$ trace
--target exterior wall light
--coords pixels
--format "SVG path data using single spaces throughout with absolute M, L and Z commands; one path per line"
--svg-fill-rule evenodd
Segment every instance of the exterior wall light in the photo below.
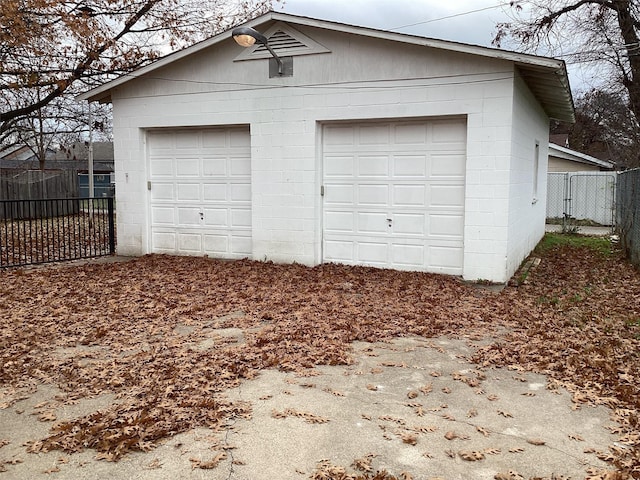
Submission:
M 277 76 L 292 76 L 293 72 L 293 61 L 292 57 L 288 57 L 280 58 L 271 47 L 268 43 L 268 39 L 263 35 L 254 29 L 249 27 L 237 27 L 232 32 L 232 36 L 237 44 L 243 47 L 252 47 L 256 42 L 265 46 L 265 47 L 273 57 L 277 65 Z M 275 76 L 271 74 L 272 70 L 270 67 L 270 77 Z

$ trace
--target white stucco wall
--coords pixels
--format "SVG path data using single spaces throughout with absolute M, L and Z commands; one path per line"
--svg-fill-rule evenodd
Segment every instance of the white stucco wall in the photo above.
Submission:
M 395 42 L 372 39 L 307 27 L 296 27 L 333 53 L 294 57 L 294 77 L 268 79 L 267 60 L 233 61 L 242 50 L 231 39 L 113 90 L 114 127 L 118 220 L 118 253 L 125 255 L 138 255 L 150 252 L 145 131 L 150 128 L 249 125 L 251 133 L 253 258 L 313 265 L 321 262 L 321 170 L 320 135 L 322 122 L 345 120 L 424 118 L 443 116 L 466 116 L 468 133 L 464 244 L 464 278 L 505 281 L 517 259 L 536 240 L 539 228 L 531 229 L 531 216 L 541 216 L 544 229 L 544 200 L 532 206 L 530 192 L 521 192 L 530 182 L 532 131 L 543 142 L 543 115 L 519 83 L 517 105 L 513 104 L 514 70 L 510 62 L 440 51 Z M 545 162 L 541 162 L 539 198 L 544 198 Z M 519 118 L 534 112 L 532 122 Z

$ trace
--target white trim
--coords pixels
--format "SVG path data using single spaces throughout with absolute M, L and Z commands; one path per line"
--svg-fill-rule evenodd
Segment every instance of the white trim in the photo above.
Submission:
M 271 11 L 244 24 L 249 27 L 254 28 L 272 21 L 284 22 L 386 40 L 457 52 L 513 62 L 525 73 L 525 81 L 534 92 L 541 95 L 538 100 L 551 118 L 566 121 L 574 121 L 572 94 L 569 87 L 565 63 L 561 60 L 485 47 L 423 37 L 350 25 Z M 228 30 L 182 50 L 168 55 L 151 64 L 141 68 L 130 74 L 118 78 L 77 96 L 77 100 L 109 102 L 112 89 L 129 81 L 154 71 L 176 61 L 201 51 L 219 43 L 230 40 L 232 31 Z
M 614 164 L 610 162 L 602 160 L 580 152 L 551 143 L 549 143 L 549 157 L 556 157 L 562 159 L 573 161 L 585 164 L 600 166 L 600 167 L 614 169 Z

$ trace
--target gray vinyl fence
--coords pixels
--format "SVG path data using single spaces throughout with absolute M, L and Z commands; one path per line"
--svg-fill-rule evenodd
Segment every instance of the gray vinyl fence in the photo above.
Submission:
M 580 225 L 609 226 L 613 228 L 615 224 L 615 195 L 617 174 L 613 172 L 569 172 L 565 173 L 548 173 L 547 190 L 547 223 L 560 223 L 564 226 Z
M 620 235 L 620 240 L 622 247 L 630 261 L 635 265 L 640 267 L 640 169 L 635 169 L 624 172 L 618 173 L 618 183 L 616 199 L 616 210 L 617 228 Z

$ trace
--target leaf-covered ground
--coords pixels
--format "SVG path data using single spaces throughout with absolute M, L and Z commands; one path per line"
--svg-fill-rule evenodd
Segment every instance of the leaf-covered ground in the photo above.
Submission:
M 317 365 L 349 364 L 352 341 L 375 341 L 399 336 L 492 335 L 496 342 L 477 352 L 474 360 L 481 364 L 517 366 L 551 376 L 554 385 L 572 390 L 575 404 L 604 403 L 615 410 L 620 440 L 607 457 L 622 478 L 640 478 L 640 273 L 601 243 L 574 246 L 548 243 L 536 253 L 543 261 L 536 268 L 518 274 L 500 294 L 470 286 L 453 277 L 323 264 L 314 268 L 247 261 L 228 262 L 192 257 L 147 256 L 128 262 L 0 273 L 0 408 L 7 408 L 42 382 L 57 385 L 67 393 L 41 409 L 43 420 L 55 421 L 55 407 L 101 393 L 114 393 L 118 400 L 109 408 L 71 421 L 54 424 L 49 437 L 32 442 L 30 451 L 96 449 L 99 458 L 116 460 L 131 450 L 149 451 L 160 439 L 200 426 L 222 429 L 230 417 L 251 415 L 251 405 L 228 402 L 224 391 L 270 367 L 303 373 Z M 220 332 L 222 328 L 244 338 L 239 344 Z

